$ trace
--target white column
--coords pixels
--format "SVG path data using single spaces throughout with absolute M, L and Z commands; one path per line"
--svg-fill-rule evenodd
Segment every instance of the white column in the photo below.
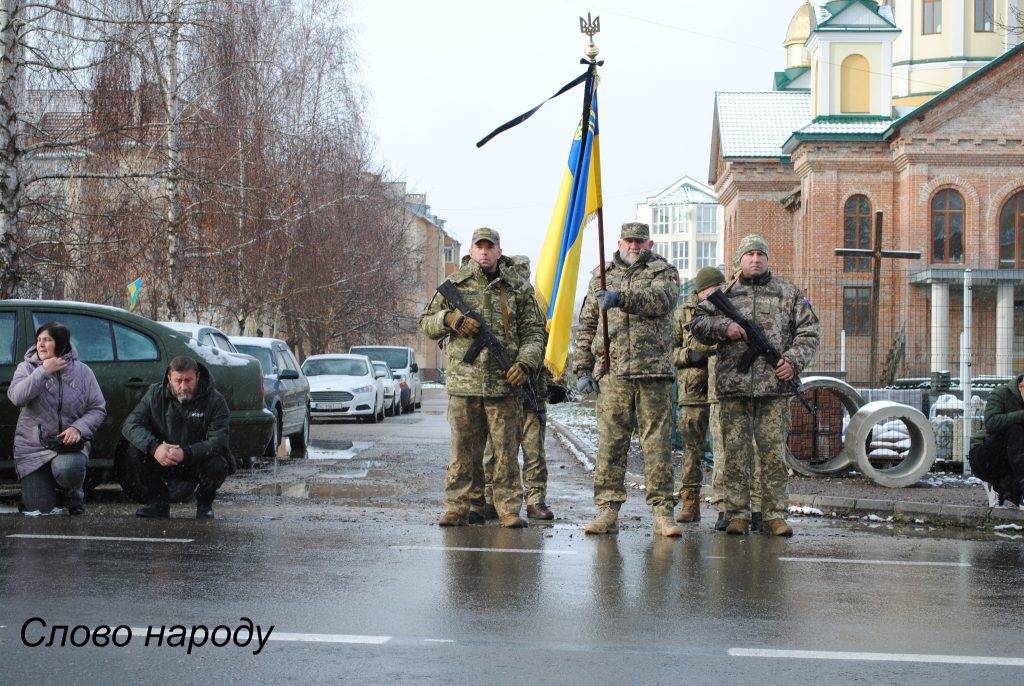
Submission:
M 1013 376 L 1015 372 L 1013 368 L 1014 309 L 1014 283 L 1002 283 L 998 285 L 996 311 L 996 374 L 1000 376 Z
M 949 285 L 945 283 L 931 283 L 931 372 L 950 370 L 949 359 L 950 352 L 949 333 Z

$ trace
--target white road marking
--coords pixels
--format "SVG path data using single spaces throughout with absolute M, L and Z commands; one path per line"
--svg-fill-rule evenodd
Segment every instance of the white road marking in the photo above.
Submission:
M 296 642 L 329 643 L 354 644 L 382 645 L 390 641 L 392 637 L 388 636 L 355 635 L 335 634 L 291 633 L 275 633 L 270 634 L 269 640 L 273 641 Z
M 849 559 L 822 557 L 780 557 L 778 561 L 791 562 L 818 562 L 842 564 L 909 566 L 966 567 L 971 567 L 971 563 L 957 562 L 902 561 L 896 560 Z
M 35 539 L 54 540 L 84 540 L 107 541 L 140 542 L 171 543 L 191 543 L 195 539 L 171 538 L 154 538 L 132 537 L 100 536 L 53 535 L 33 534 L 9 534 L 7 538 Z
M 729 656 L 738 657 L 781 658 L 856 661 L 905 662 L 921 663 L 1008 666 L 1024 666 L 1024 658 L 952 655 L 888 653 L 821 651 L 765 649 L 732 648 L 727 651 Z
M 392 637 L 387 636 L 333 634 L 299 633 L 272 632 L 268 640 L 272 641 L 293 642 L 352 644 L 381 645 L 390 641 Z M 142 627 L 130 627 L 134 637 L 144 637 L 150 629 Z
M 578 551 L 568 550 L 542 549 L 487 548 L 483 547 L 432 546 L 400 545 L 394 545 L 389 548 L 396 550 L 444 551 L 475 552 L 510 553 L 530 554 L 553 555 L 575 555 Z
M 423 641 L 426 643 L 455 643 L 455 641 L 447 639 L 424 639 Z

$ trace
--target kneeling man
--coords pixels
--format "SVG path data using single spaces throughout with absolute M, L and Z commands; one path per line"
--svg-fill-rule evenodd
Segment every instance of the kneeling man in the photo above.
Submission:
M 235 471 L 235 463 L 229 449 L 229 409 L 224 396 L 214 388 L 212 378 L 206 367 L 189 357 L 179 356 L 171 361 L 164 381 L 152 385 L 124 423 L 122 433 L 129 443 L 138 471 L 146 504 L 135 512 L 138 517 L 169 518 L 168 480 L 184 480 L 196 484 L 197 519 L 210 519 L 214 517 L 212 505 L 216 492 L 228 475 Z

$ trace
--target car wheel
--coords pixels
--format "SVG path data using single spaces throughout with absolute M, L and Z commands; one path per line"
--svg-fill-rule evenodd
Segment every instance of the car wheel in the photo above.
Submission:
M 301 430 L 289 436 L 291 444 L 292 450 L 304 451 L 308 448 L 310 432 L 310 412 L 307 406 L 305 413 L 303 425 Z
M 380 408 L 377 415 L 376 414 L 375 422 L 383 422 L 385 418 L 385 410 L 384 405 L 382 400 Z
M 276 411 L 275 413 L 276 417 L 272 438 L 265 448 L 264 453 L 264 457 L 274 457 L 277 453 L 277 449 L 281 442 L 282 428 L 282 418 L 280 412 Z

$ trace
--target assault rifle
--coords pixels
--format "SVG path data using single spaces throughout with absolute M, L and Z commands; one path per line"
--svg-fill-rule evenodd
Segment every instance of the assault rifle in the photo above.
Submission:
M 737 369 L 740 373 L 747 373 L 756 359 L 763 356 L 773 370 L 783 358 L 781 354 L 768 339 L 763 330 L 757 323 L 743 316 L 724 292 L 717 288 L 706 299 L 723 315 L 741 327 L 746 333 L 747 350 L 741 359 Z M 811 404 L 800 392 L 801 383 L 798 376 L 794 376 L 790 381 L 786 382 L 799 400 L 812 415 L 816 414 L 816 410 Z
M 488 328 L 481 315 L 470 308 L 455 285 L 450 280 L 446 280 L 437 287 L 437 292 L 442 296 L 464 316 L 475 320 L 481 328 L 464 355 L 463 361 L 470 364 L 474 363 L 484 348 L 488 349 L 496 363 L 503 372 L 507 372 L 514 363 L 504 345 Z M 544 409 L 532 376 L 528 373 L 527 380 L 523 387 L 515 390 L 517 394 L 523 402 L 525 409 L 543 417 Z

